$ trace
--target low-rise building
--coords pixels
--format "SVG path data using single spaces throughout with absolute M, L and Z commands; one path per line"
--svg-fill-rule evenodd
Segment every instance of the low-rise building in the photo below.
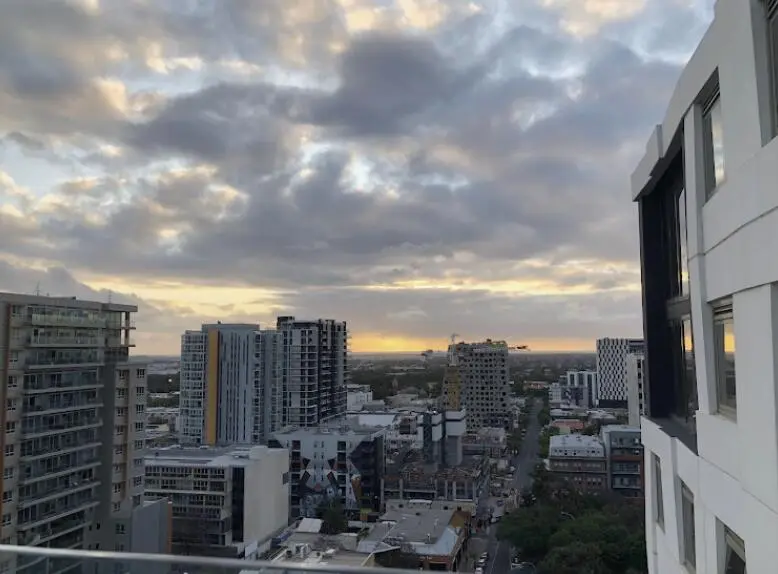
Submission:
M 576 434 L 550 436 L 549 446 L 549 470 L 557 477 L 564 481 L 577 490 L 584 492 L 595 492 L 604 490 L 608 487 L 607 464 L 604 446 L 598 437 Z
M 349 412 L 360 411 L 366 403 L 371 403 L 373 400 L 373 391 L 369 385 L 347 384 L 347 411 Z
M 357 550 L 365 554 L 377 554 L 376 561 L 382 563 L 381 554 L 398 553 L 403 554 L 406 561 L 401 565 L 406 568 L 418 568 L 426 570 L 457 570 L 464 556 L 464 549 L 469 536 L 471 513 L 454 508 L 444 509 L 435 506 L 437 501 L 399 501 L 380 517 L 379 523 L 359 542 Z
M 380 508 L 380 477 L 384 472 L 386 458 L 385 445 L 386 427 L 361 426 L 356 418 L 346 418 L 316 427 L 290 428 L 274 434 L 269 444 L 275 447 L 287 449 L 290 453 L 291 516 L 295 518 L 302 517 L 316 517 L 319 506 L 326 501 L 338 500 L 353 518 L 364 512 L 377 512 Z
M 584 430 L 585 426 L 586 426 L 583 420 L 577 419 L 558 419 L 551 422 L 550 426 L 556 428 L 562 436 L 563 434 L 579 433 Z
M 608 473 L 608 483 L 611 490 L 629 498 L 643 498 L 644 475 L 643 466 L 644 454 L 642 445 L 640 428 L 623 425 L 608 425 L 601 428 L 601 437 L 606 453 Z
M 289 511 L 289 452 L 285 449 L 272 449 L 265 446 L 247 448 L 176 448 L 172 447 L 150 451 L 145 461 L 146 498 L 151 499 L 167 498 L 172 504 L 172 549 L 174 553 L 196 554 L 237 558 L 250 558 L 270 547 L 271 537 L 287 526 Z

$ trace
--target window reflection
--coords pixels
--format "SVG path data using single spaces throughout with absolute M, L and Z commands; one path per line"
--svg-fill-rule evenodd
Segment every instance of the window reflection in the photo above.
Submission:
M 687 236 L 686 205 L 686 195 L 685 189 L 680 191 L 678 202 L 679 241 L 680 254 L 679 255 L 679 262 L 680 284 L 681 295 L 689 295 L 689 289 L 688 259 Z
M 683 360 L 684 403 L 686 409 L 685 414 L 687 422 L 693 419 L 698 407 L 697 387 L 691 318 L 687 317 L 682 320 Z
M 723 140 L 723 127 L 721 101 L 720 97 L 717 93 L 703 113 L 703 147 L 705 171 L 705 182 L 708 199 L 725 178 L 725 164 Z
M 732 311 L 731 302 L 717 304 L 714 309 L 714 335 L 716 366 L 716 374 L 718 394 L 719 409 L 722 413 L 734 415 L 737 407 L 735 365 L 735 344 L 734 319 Z

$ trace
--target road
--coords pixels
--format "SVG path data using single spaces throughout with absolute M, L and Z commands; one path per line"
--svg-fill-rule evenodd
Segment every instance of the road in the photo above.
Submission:
M 511 486 L 518 492 L 531 485 L 532 480 L 530 475 L 535 465 L 538 454 L 540 427 L 537 416 L 542 407 L 542 400 L 534 399 L 529 416 L 529 422 L 520 453 L 512 463 L 516 468 Z M 508 543 L 501 542 L 496 539 L 497 524 L 490 526 L 488 536 L 488 548 L 490 559 L 485 569 L 485 574 L 506 574 L 510 569 L 511 548 Z

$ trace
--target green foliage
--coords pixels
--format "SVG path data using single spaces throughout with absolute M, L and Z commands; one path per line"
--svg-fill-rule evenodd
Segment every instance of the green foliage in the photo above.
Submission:
M 550 410 L 548 406 L 544 406 L 538 413 L 538 421 L 541 426 L 547 426 L 551 421 Z
M 348 523 L 342 503 L 337 499 L 333 499 L 322 503 L 318 509 L 318 513 L 323 522 L 322 525 L 322 533 L 332 535 L 341 533 L 347 530 Z
M 551 436 L 559 435 L 560 431 L 557 427 L 548 427 L 542 431 L 539 437 L 539 456 L 542 458 L 548 458 L 550 439 Z
M 498 530 L 498 537 L 511 543 L 519 552 L 522 559 L 536 564 L 540 574 L 636 574 L 647 572 L 643 507 L 632 503 L 615 494 L 587 495 L 570 489 L 563 483 L 556 482 L 540 463 L 532 472 L 533 481 L 531 492 L 521 493 L 525 506 L 503 519 Z
M 370 386 L 375 400 L 383 400 L 395 394 L 393 382 L 397 377 L 397 390 L 402 391 L 403 389 L 414 388 L 427 392 L 433 397 L 439 396 L 441 387 L 445 372 L 445 366 L 431 366 L 427 369 L 422 371 L 410 371 L 405 374 L 397 376 L 391 374 L 391 369 L 359 370 L 351 372 L 351 383 Z M 432 382 L 432 388 L 428 391 L 428 386 Z

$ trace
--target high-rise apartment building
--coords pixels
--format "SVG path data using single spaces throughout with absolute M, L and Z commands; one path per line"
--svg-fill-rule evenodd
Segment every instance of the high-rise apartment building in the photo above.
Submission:
M 467 414 L 467 428 L 470 433 L 484 427 L 493 427 L 512 428 L 513 416 L 509 406 L 510 384 L 508 369 L 508 345 L 503 341 L 486 340 L 485 342 L 471 343 L 457 343 L 453 345 L 461 383 L 458 390 L 459 398 L 458 408 L 463 408 Z
M 649 573 L 654 574 L 689 572 L 775 572 L 778 561 L 778 313 L 778 120 L 778 2 L 774 0 L 719 0 L 714 7 L 714 19 L 679 78 L 662 123 L 653 130 L 644 155 L 632 176 L 632 198 L 639 204 L 646 381 L 649 400 L 641 428 L 646 470 L 646 530 Z
M 204 324 L 199 331 L 187 331 L 182 335 L 181 352 L 181 389 L 180 436 L 182 443 L 198 445 L 235 444 L 251 444 L 265 442 L 271 432 L 281 425 L 281 404 L 282 394 L 280 384 L 281 349 L 279 332 L 271 330 L 261 330 L 257 324 L 216 324 Z
M 280 345 L 282 350 L 281 381 L 283 392 L 283 426 L 314 427 L 321 423 L 343 416 L 347 409 L 347 386 L 350 380 L 348 357 L 348 332 L 346 323 L 327 319 L 306 321 L 287 316 L 277 318 L 277 329 L 281 337 Z
M 603 338 L 596 341 L 596 362 L 598 378 L 597 382 L 598 392 L 598 405 L 606 407 L 627 406 L 626 358 L 628 354 L 643 351 L 643 339 L 615 338 Z
M 640 417 L 646 414 L 647 396 L 647 389 L 645 385 L 644 365 L 645 361 L 644 353 L 631 353 L 627 356 L 626 363 L 626 371 L 628 394 L 628 405 L 629 425 L 635 427 L 640 427 Z
M 0 293 L 0 399 L 5 407 L 0 412 L 0 450 L 3 469 L 0 506 L 2 518 L 2 542 L 57 548 L 114 548 L 112 524 L 117 520 L 127 521 L 142 504 L 146 412 L 145 366 L 128 363 L 136 306 L 84 301 L 71 298 Z
M 570 402 L 577 405 L 590 408 L 597 406 L 597 371 L 568 371 L 565 376 L 566 380 L 566 385 Z

